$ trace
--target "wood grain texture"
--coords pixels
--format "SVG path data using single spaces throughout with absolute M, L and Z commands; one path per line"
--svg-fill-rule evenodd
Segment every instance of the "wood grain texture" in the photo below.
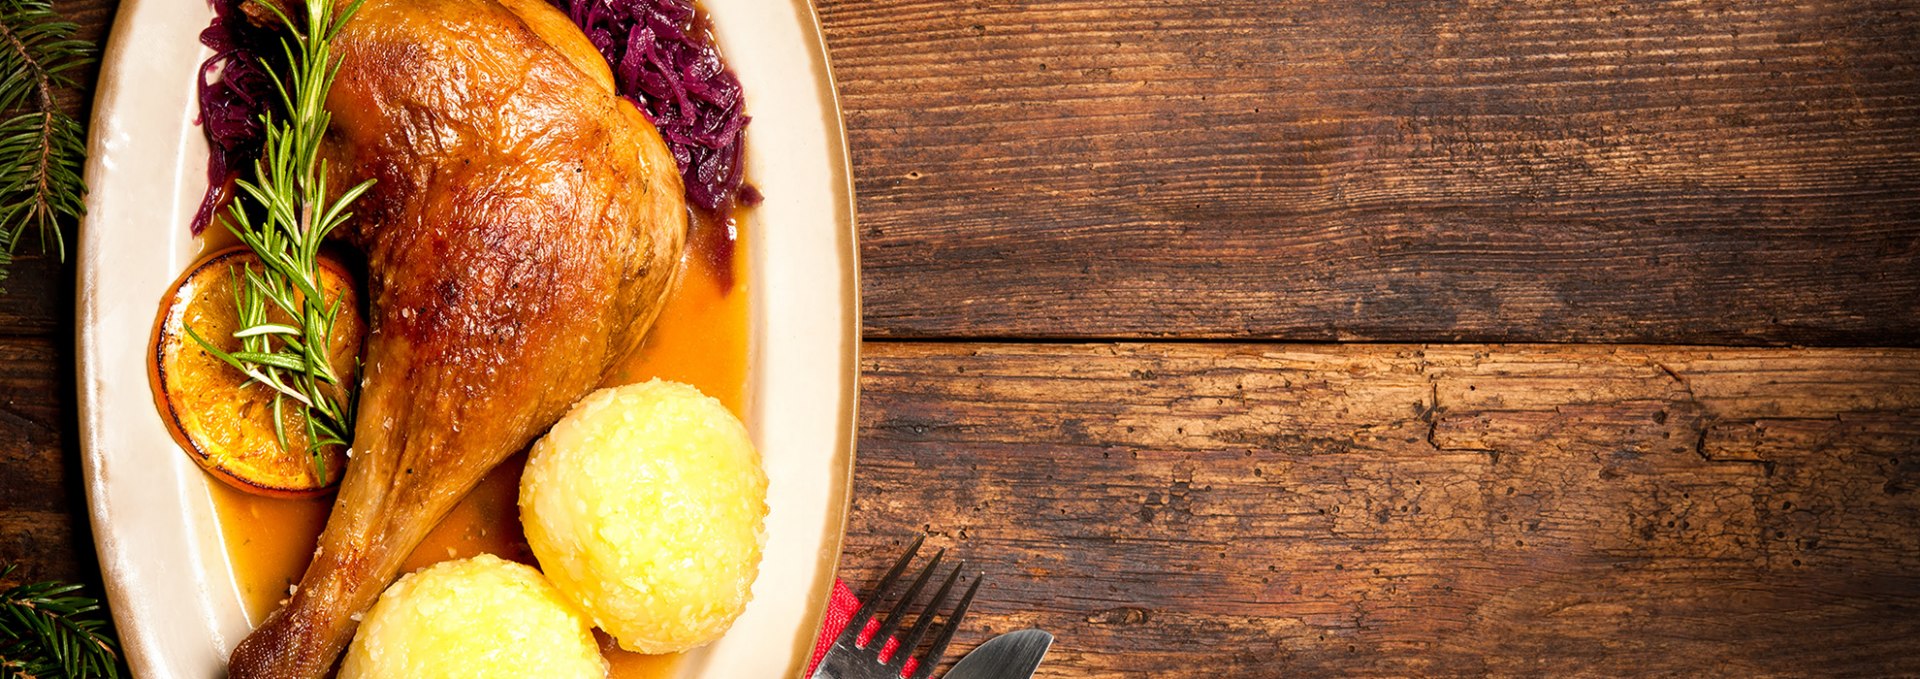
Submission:
M 1108 337 L 1915 344 L 1920 331 L 1920 6 L 1861 0 L 1642 3 L 1150 2 L 1143 0 L 819 0 L 852 137 L 863 241 L 866 329 L 870 336 L 1015 339 Z M 1920 356 L 1907 350 L 1261 344 L 965 344 L 876 342 L 865 347 L 858 485 L 843 567 L 855 587 L 869 583 L 911 530 L 924 529 L 991 576 L 959 651 L 997 631 L 1038 624 L 1060 635 L 1042 677 L 1543 676 L 1920 674 L 1911 640 L 1920 636 Z M 36 255 L 24 259 L 0 296 L 0 560 L 24 564 L 16 577 L 97 581 L 74 436 L 71 265 Z M 102 40 L 116 1 L 59 1 L 89 39 Z M 84 113 L 82 92 L 62 104 Z
M 846 115 L 860 207 L 866 332 L 876 337 L 1208 337 L 1306 340 L 1603 342 L 1914 345 L 1920 336 L 1920 6 L 1896 1 L 1507 2 L 1046 0 L 819 0 Z
M 77 449 L 77 425 L 72 412 L 74 397 L 70 342 L 13 337 L 0 339 L 0 565 L 14 564 L 20 567 L 0 587 L 49 578 L 98 584 L 99 577 L 86 508 Z
M 910 532 L 925 529 L 991 578 L 964 638 L 975 644 L 989 633 L 1039 625 L 1060 637 L 1042 677 L 1258 677 L 1422 675 L 1581 676 L 1892 676 L 1920 674 L 1920 463 L 1920 351 L 1507 346 L 1007 345 L 868 343 L 865 352 L 857 489 L 843 575 L 858 587 L 871 582 Z

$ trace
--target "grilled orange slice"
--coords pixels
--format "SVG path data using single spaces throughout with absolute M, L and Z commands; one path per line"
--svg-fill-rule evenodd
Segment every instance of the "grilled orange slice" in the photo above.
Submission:
M 239 350 L 242 341 L 233 337 L 239 321 L 234 302 L 236 277 L 246 266 L 260 272 L 260 260 L 249 250 L 243 247 L 225 250 L 205 258 L 184 274 L 163 304 L 154 333 L 150 377 L 159 410 L 175 439 L 202 468 L 233 486 L 249 493 L 281 497 L 304 497 L 322 493 L 338 481 L 345 467 L 346 449 L 330 445 L 321 451 L 325 476 L 309 453 L 303 417 L 290 403 L 281 407 L 287 446 L 281 448 L 273 421 L 274 393 L 208 351 L 186 333 L 188 328 L 226 353 Z M 344 295 L 329 346 L 333 368 L 345 385 L 357 381 L 357 356 L 365 330 L 359 297 L 348 269 L 337 260 L 322 257 L 321 286 L 328 296 Z M 345 389 L 328 385 L 336 401 L 343 398 Z M 271 322 L 289 323 L 277 310 L 268 316 Z

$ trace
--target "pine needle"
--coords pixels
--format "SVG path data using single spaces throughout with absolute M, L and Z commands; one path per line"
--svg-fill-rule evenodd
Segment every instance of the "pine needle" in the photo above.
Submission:
M 117 678 L 121 676 L 120 654 L 103 609 L 97 600 L 79 595 L 80 585 L 50 581 L 14 587 L 0 594 L 0 679 L 51 679 L 61 677 L 72 679 Z M 0 570 L 0 579 L 15 571 L 13 565 Z
M 0 281 L 4 279 L 15 252 L 29 228 L 37 233 L 42 253 L 53 249 L 64 260 L 63 225 L 74 224 L 83 213 L 86 190 L 82 175 L 85 146 L 85 128 L 74 118 L 56 109 L 55 89 L 76 87 L 73 72 L 92 61 L 95 49 L 89 42 L 72 38 L 78 26 L 59 17 L 48 0 L 0 0 L 0 117 L 0 212 Z

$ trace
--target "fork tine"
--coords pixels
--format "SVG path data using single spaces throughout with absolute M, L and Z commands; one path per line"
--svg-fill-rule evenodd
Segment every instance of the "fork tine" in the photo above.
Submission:
M 928 652 L 922 659 L 910 679 L 927 679 L 939 663 L 954 634 L 965 615 L 974 597 L 984 578 L 984 573 L 978 574 L 952 613 L 948 615 Z
M 869 643 L 884 643 L 899 627 L 901 622 L 934 572 L 936 572 L 945 550 L 941 548 L 923 568 L 910 587 L 900 598 L 895 606 L 869 641 Z M 933 612 L 933 608 L 927 608 L 923 615 Z
M 954 567 L 932 599 L 927 605 L 906 638 L 901 641 L 894 654 L 887 663 L 890 667 L 901 668 L 923 639 L 936 615 L 948 599 L 954 586 L 965 566 L 964 559 Z
M 883 577 L 879 583 L 873 588 L 836 640 L 836 644 L 852 647 L 883 598 L 916 555 L 924 540 L 925 534 L 918 535 L 907 550 Z

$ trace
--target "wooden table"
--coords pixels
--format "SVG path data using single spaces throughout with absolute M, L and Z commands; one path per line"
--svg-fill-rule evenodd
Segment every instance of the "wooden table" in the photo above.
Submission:
M 856 586 L 870 581 L 911 532 L 923 529 L 990 575 L 962 644 L 1034 624 L 1060 637 L 1041 677 L 1272 677 L 1380 675 L 1883 675 L 1920 673 L 1920 98 L 1920 3 L 1829 0 L 1435 3 L 1244 0 L 820 0 L 856 164 L 866 317 L 856 496 L 842 568 Z M 77 476 L 69 265 L 29 256 L 0 305 L 0 559 L 24 562 L 23 576 L 98 579 Z M 98 40 L 112 12 L 111 0 L 61 2 Z

